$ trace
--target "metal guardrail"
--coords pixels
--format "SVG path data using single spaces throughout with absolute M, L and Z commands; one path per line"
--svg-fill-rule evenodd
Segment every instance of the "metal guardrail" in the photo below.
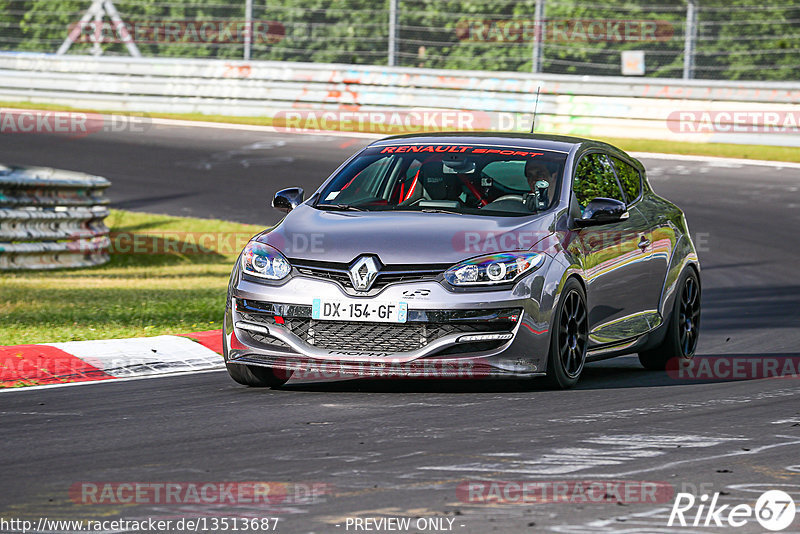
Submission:
M 0 165 L 0 270 L 47 269 L 96 266 L 109 262 L 109 230 L 103 221 L 109 212 L 107 207 L 108 201 L 102 193 L 111 183 L 105 178 L 69 171 L 40 167 L 8 167 Z
M 775 132 L 767 136 L 747 131 L 695 133 L 687 137 L 669 126 L 675 112 L 754 112 L 795 113 L 800 99 L 800 83 L 779 83 L 671 80 L 647 78 L 600 77 L 421 69 L 345 65 L 255 61 L 69 56 L 0 53 L 0 99 L 76 105 L 95 109 L 269 117 L 295 109 L 341 110 L 424 109 L 454 109 L 488 113 L 497 124 L 499 114 L 512 115 L 517 129 L 529 129 L 536 89 L 542 87 L 537 119 L 541 131 L 585 136 L 632 137 L 686 141 L 800 146 L 800 135 Z

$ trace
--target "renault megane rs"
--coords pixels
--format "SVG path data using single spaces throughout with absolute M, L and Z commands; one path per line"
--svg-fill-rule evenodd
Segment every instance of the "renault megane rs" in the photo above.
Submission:
M 391 137 L 373 143 L 343 163 L 307 200 L 301 188 L 283 189 L 274 196 L 273 207 L 288 213 L 278 225 L 254 237 L 243 250 L 230 278 L 224 322 L 224 358 L 230 375 L 239 384 L 278 387 L 300 370 L 334 370 L 343 376 L 462 377 L 544 377 L 559 388 L 575 386 L 586 362 L 635 352 L 648 369 L 664 369 L 670 359 L 690 359 L 694 353 L 700 329 L 700 264 L 681 209 L 652 191 L 641 163 L 613 146 L 590 140 L 560 136 L 489 133 L 445 133 Z

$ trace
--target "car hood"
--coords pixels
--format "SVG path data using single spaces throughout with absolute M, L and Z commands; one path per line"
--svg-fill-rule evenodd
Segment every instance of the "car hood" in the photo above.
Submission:
M 553 233 L 554 216 L 549 214 L 533 217 L 499 217 L 433 213 L 380 211 L 361 212 L 323 211 L 301 204 L 283 219 L 275 228 L 260 235 L 257 239 L 278 249 L 290 259 L 322 261 L 348 264 L 362 254 L 375 254 L 386 265 L 428 264 L 450 264 L 479 255 L 514 250 L 528 250 L 539 241 Z

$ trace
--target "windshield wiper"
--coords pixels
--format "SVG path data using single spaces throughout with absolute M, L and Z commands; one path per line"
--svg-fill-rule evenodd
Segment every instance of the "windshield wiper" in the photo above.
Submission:
M 351 205 L 345 204 L 338 204 L 322 203 L 318 203 L 314 207 L 325 210 L 351 211 L 367 211 L 366 209 Z
M 463 215 L 463 213 L 459 211 L 439 208 L 424 208 L 420 210 L 418 210 L 424 213 L 439 213 L 454 214 Z
M 465 213 L 453 209 L 441 208 L 437 208 L 431 207 L 418 209 L 410 206 L 406 206 L 404 207 L 396 207 L 392 208 L 392 211 L 408 211 L 413 212 L 432 213 L 436 213 L 455 214 L 462 215 Z

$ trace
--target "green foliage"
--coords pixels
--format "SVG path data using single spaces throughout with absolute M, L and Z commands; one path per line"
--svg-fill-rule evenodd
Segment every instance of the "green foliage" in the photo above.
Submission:
M 92 3 L 86 0 L 25 0 L 25 12 L 19 28 L 25 38 L 15 49 L 27 51 L 55 52 Z M 185 21 L 189 20 L 204 21 L 242 21 L 244 17 L 244 4 L 223 4 L 216 0 L 180 0 L 172 2 L 165 2 L 158 0 L 115 0 L 114 4 L 124 21 L 135 25 L 146 22 Z M 238 43 L 161 43 L 141 42 L 137 45 L 144 56 L 242 58 L 243 45 Z M 115 42 L 102 44 L 103 54 L 128 54 L 123 43 Z M 93 44 L 86 42 L 76 42 L 70 49 L 70 53 L 90 53 Z M 18 10 L 22 6 L 21 0 L 1 0 L 16 5 Z
M 537 27 L 534 20 L 536 0 L 497 0 L 489 4 L 483 0 L 398 0 L 397 27 L 397 65 L 419 67 L 530 72 L 532 65 L 534 35 L 541 30 L 543 43 L 542 64 L 546 74 L 619 75 L 623 50 L 644 50 L 647 77 L 681 77 L 683 69 L 687 0 L 610 0 L 586 3 L 575 0 L 545 0 L 545 25 Z M 711 79 L 797 80 L 800 76 L 800 0 L 702 0 L 698 2 L 695 77 Z M 387 64 L 390 0 L 254 0 L 254 20 L 278 22 L 283 38 L 252 44 L 253 59 L 359 64 Z M 77 22 L 90 4 L 90 0 L 0 0 L 0 50 L 54 52 L 65 38 L 71 25 Z M 114 0 L 125 21 L 243 20 L 245 1 L 195 0 Z M 242 42 L 139 43 L 140 49 L 145 56 L 242 58 Z M 642 30 L 642 23 L 658 28 L 655 34 L 643 39 L 635 32 L 625 37 L 626 24 Z M 105 54 L 127 54 L 123 44 L 106 42 L 102 47 Z M 91 42 L 73 44 L 70 53 L 90 53 Z M 603 28 L 600 38 L 591 38 L 597 28 Z
M 614 157 L 611 157 L 612 164 L 614 165 L 619 181 L 625 195 L 626 202 L 630 203 L 640 196 L 641 188 L 641 178 L 638 171 L 630 165 Z
M 710 0 L 701 4 L 699 17 L 698 50 L 699 58 L 695 77 L 710 79 L 775 80 L 800 80 L 800 30 L 798 26 L 800 19 L 800 0 L 785 0 L 781 2 L 755 2 L 751 0 Z
M 609 198 L 624 201 L 622 194 L 617 183 L 616 176 L 608 160 L 600 154 L 591 154 L 581 159 L 576 170 L 573 186 L 580 207 L 584 209 L 591 200 L 598 197 Z

